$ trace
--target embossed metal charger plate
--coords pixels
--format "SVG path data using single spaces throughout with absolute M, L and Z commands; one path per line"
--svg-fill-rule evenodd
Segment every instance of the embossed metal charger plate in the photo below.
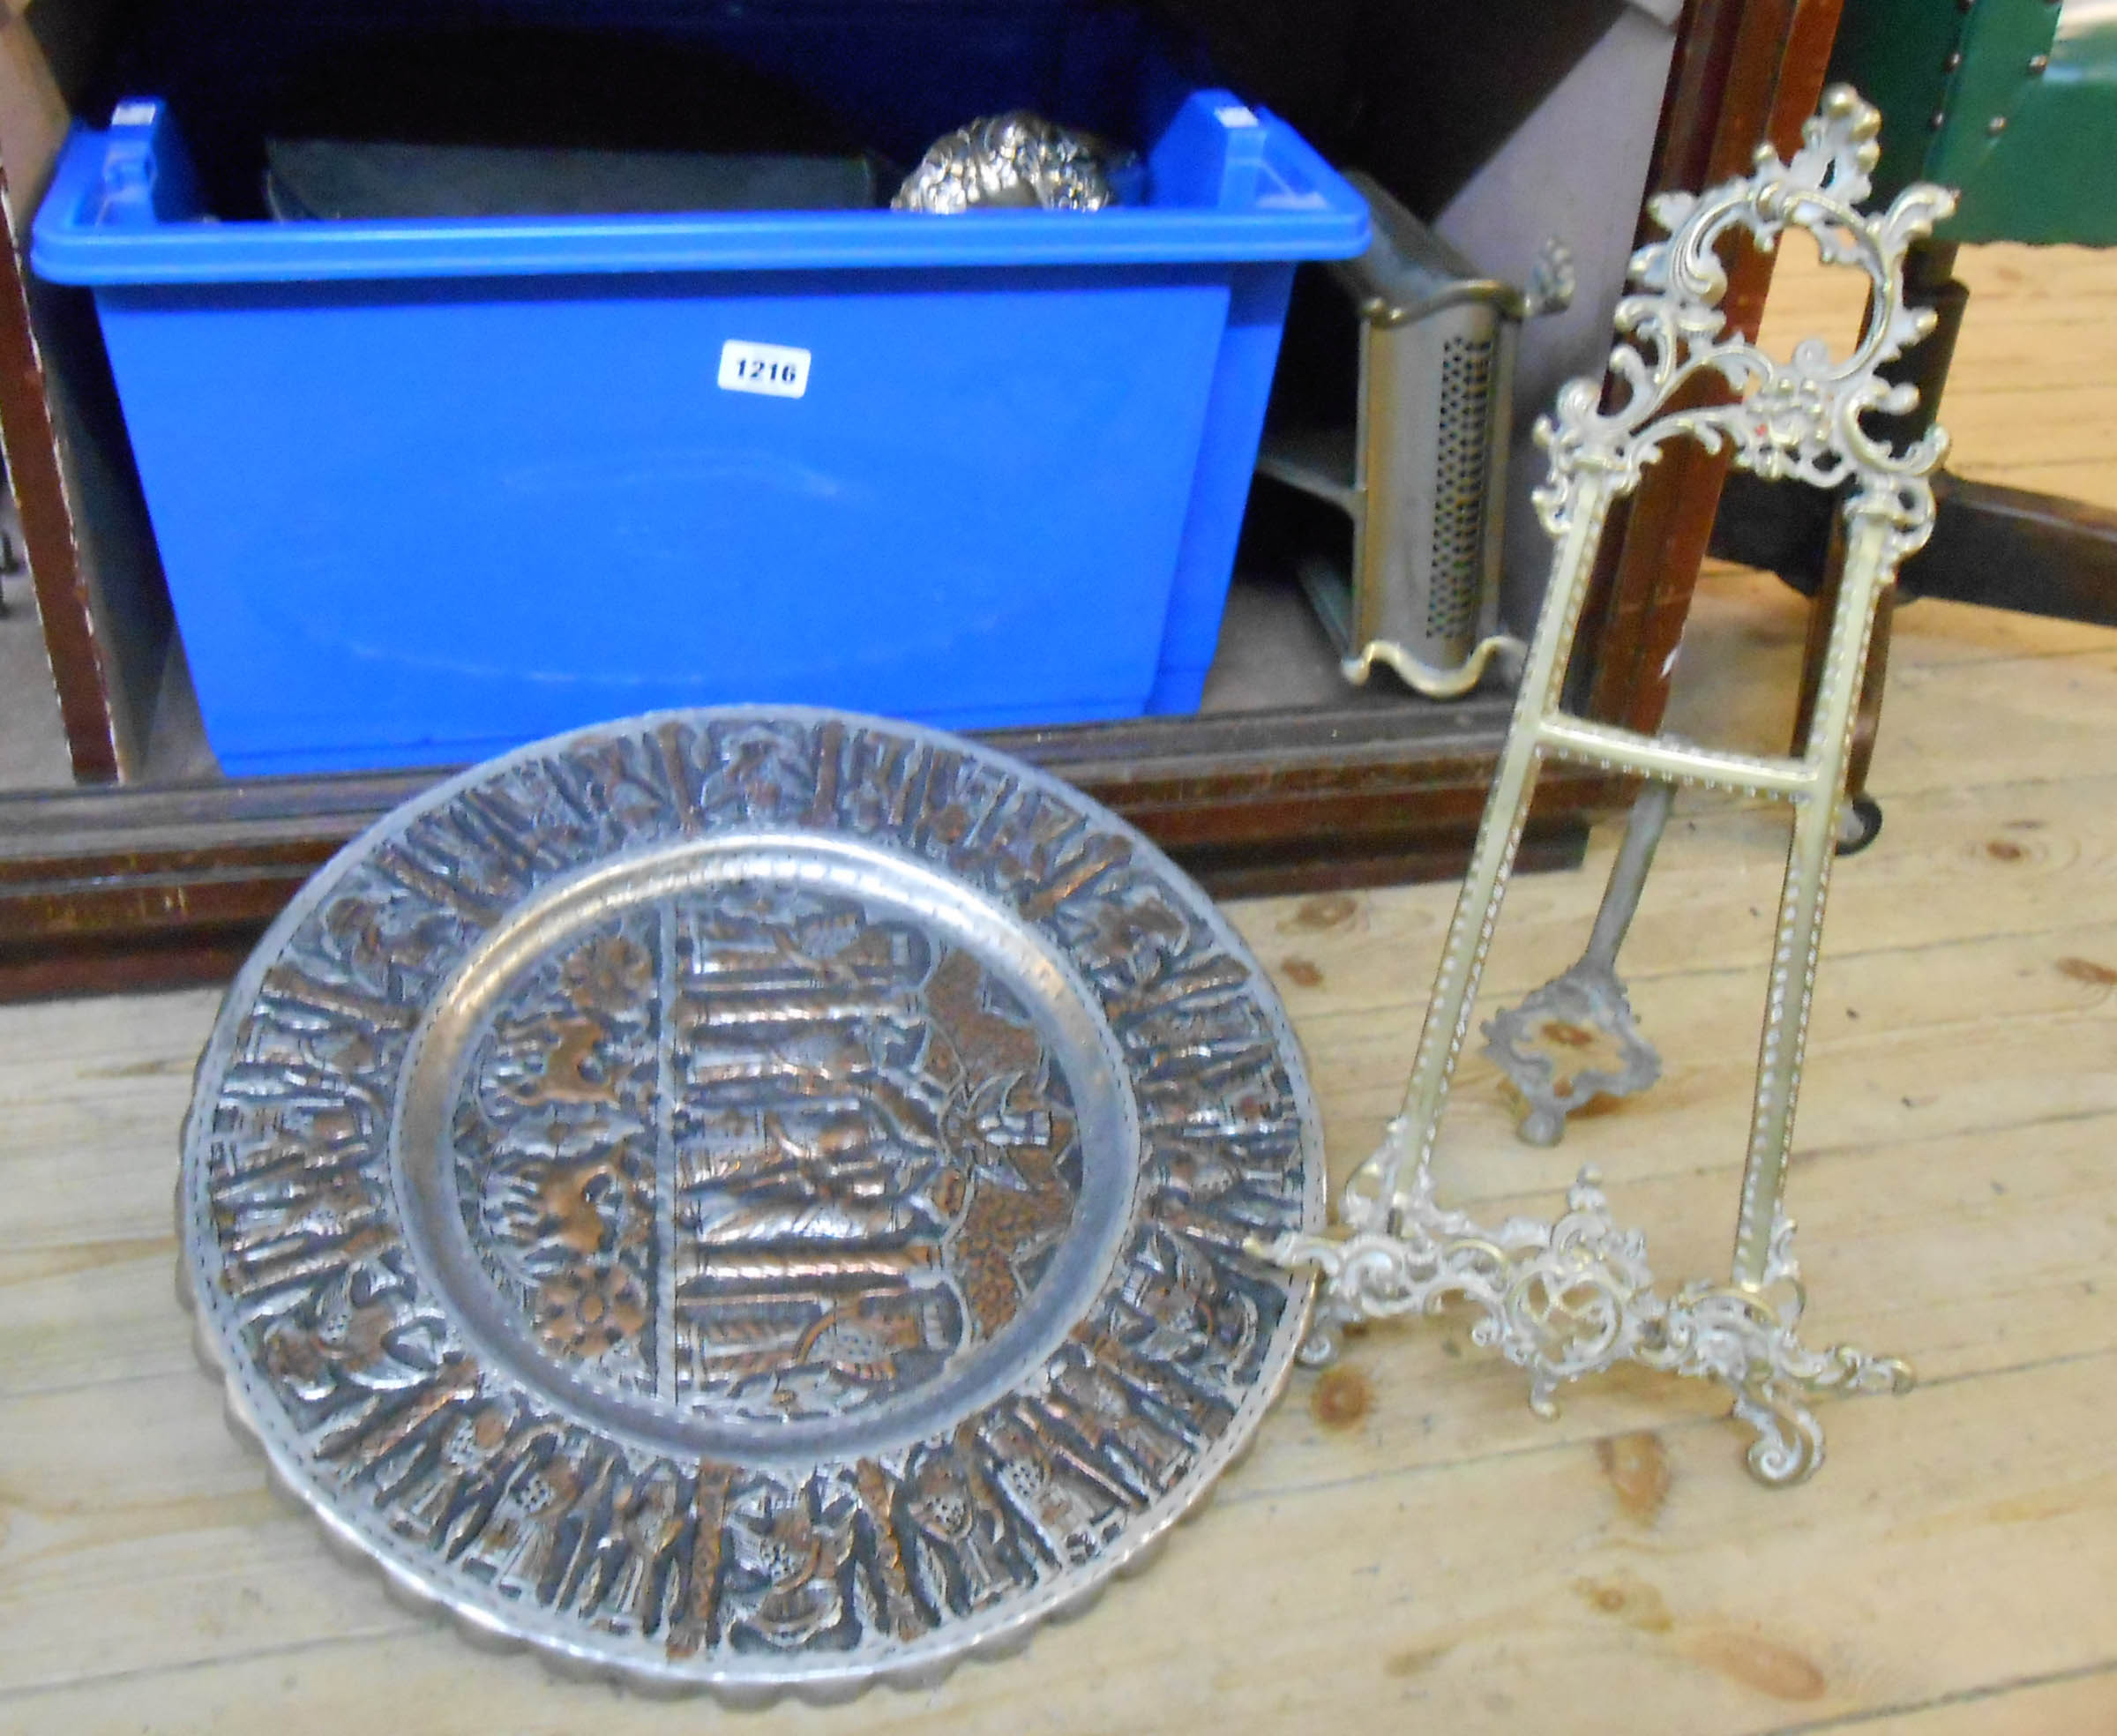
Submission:
M 332 1535 L 415 1598 L 580 1670 L 750 1700 L 932 1680 L 964 1653 L 1003 1650 L 1137 1560 L 1240 1450 L 1285 1379 L 1305 1321 L 1306 1287 L 1242 1251 L 1323 1220 L 1320 1139 L 1296 1045 L 1264 976 L 1207 899 L 1137 834 L 1073 789 L 996 752 L 914 727 L 813 710 L 667 713 L 535 745 L 454 779 L 388 819 L 329 864 L 285 912 L 232 988 L 199 1069 L 178 1199 L 188 1289 L 236 1419 Z

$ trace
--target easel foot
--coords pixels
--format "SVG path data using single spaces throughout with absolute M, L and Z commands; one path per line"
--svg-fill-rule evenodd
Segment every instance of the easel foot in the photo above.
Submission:
M 1424 1169 L 1381 1221 L 1355 1226 L 1345 1238 L 1289 1237 L 1257 1250 L 1283 1267 L 1314 1268 L 1323 1278 L 1301 1361 L 1320 1367 L 1335 1359 L 1345 1327 L 1410 1313 L 1436 1313 L 1453 1302 L 1480 1311 L 1470 1337 L 1529 1373 L 1530 1408 L 1545 1417 L 1555 1415 L 1558 1388 L 1627 1361 L 1664 1373 L 1720 1381 L 1732 1395 L 1732 1414 L 1755 1434 L 1745 1459 L 1752 1476 L 1769 1486 L 1792 1485 L 1810 1476 L 1823 1459 L 1823 1433 L 1810 1403 L 1830 1394 L 1905 1393 L 1914 1381 L 1907 1364 L 1844 1345 L 1812 1350 L 1798 1336 L 1805 1299 L 1791 1244 L 1793 1224 L 1781 1213 L 1775 1222 L 1765 1281 L 1755 1289 L 1695 1281 L 1666 1296 L 1657 1289 L 1646 1262 L 1643 1235 L 1617 1223 L 1594 1171 L 1586 1170 L 1568 1192 L 1567 1212 L 1553 1222 L 1512 1217 L 1492 1230 L 1436 1205 Z

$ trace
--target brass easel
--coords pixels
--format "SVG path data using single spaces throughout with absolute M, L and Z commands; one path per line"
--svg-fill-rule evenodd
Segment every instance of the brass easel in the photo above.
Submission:
M 1804 1298 L 1782 1202 L 1825 896 L 1865 656 L 1879 600 L 1932 526 L 1931 475 L 1946 445 L 1937 428 L 1899 453 L 1883 447 L 1861 424 L 1866 414 L 1902 414 L 1915 395 L 1877 371 L 1931 328 L 1933 314 L 1904 303 L 1904 250 L 1952 209 L 1952 194 L 1926 183 L 1906 188 L 1883 214 L 1863 214 L 1880 116 L 1847 87 L 1833 87 L 1790 163 L 1762 148 L 1751 174 L 1696 195 L 1664 194 L 1650 209 L 1669 236 L 1636 254 L 1611 369 L 1621 402 L 1604 411 L 1601 381 L 1575 380 L 1536 431 L 1552 462 L 1537 505 L 1558 546 L 1501 760 L 1447 940 L 1402 1112 L 1342 1197 L 1343 1238 L 1285 1237 L 1265 1251 L 1283 1264 L 1314 1266 L 1324 1277 L 1307 1360 L 1329 1360 L 1343 1325 L 1467 1301 L 1485 1312 L 1472 1336 L 1530 1373 L 1532 1406 L 1548 1415 L 1558 1385 L 1625 1361 L 1724 1382 L 1756 1438 L 1747 1456 L 1753 1475 L 1771 1485 L 1800 1481 L 1821 1462 L 1823 1438 L 1808 1401 L 1825 1391 L 1904 1391 L 1909 1368 L 1848 1346 L 1811 1350 L 1798 1336 Z M 1796 810 L 1772 961 L 1730 1280 L 1659 1291 L 1646 1264 L 1643 1237 L 1618 1224 L 1592 1171 L 1582 1172 L 1555 1222 L 1515 1218 L 1491 1229 L 1436 1202 L 1431 1156 L 1540 762 L 1552 756 L 1649 779 L 1788 801 Z M 1781 758 L 1715 751 L 1580 718 L 1564 710 L 1560 688 L 1607 513 L 1671 438 L 1688 435 L 1763 477 L 1847 485 L 1844 568 L 1802 752 Z M 1873 292 L 1859 342 L 1842 359 L 1812 338 L 1784 366 L 1727 328 L 1717 304 L 1727 286 L 1717 244 L 1739 230 L 1769 249 L 1789 227 L 1812 233 L 1824 260 L 1865 272 Z M 1689 387 L 1712 375 L 1733 389 L 1733 400 L 1698 405 Z

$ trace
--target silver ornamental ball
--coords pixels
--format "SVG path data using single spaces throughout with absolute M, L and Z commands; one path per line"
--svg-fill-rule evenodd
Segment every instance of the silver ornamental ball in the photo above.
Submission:
M 980 206 L 1095 211 L 1117 202 L 1097 146 L 1089 137 L 1056 125 L 1030 112 L 1016 111 L 976 121 L 937 140 L 900 188 L 892 203 L 897 210 L 953 215 Z

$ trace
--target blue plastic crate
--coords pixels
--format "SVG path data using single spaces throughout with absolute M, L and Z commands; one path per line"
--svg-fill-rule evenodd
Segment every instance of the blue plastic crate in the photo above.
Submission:
M 1355 255 L 1368 236 L 1363 201 L 1285 123 L 1219 91 L 1184 92 L 1151 60 L 1126 64 L 1147 171 L 1143 200 L 1095 214 L 1004 211 L 940 218 L 872 211 L 289 223 L 208 221 L 166 104 L 120 103 L 107 131 L 75 130 L 36 221 L 33 265 L 49 281 L 92 286 L 211 745 L 231 774 L 460 762 L 595 719 L 663 707 L 748 700 L 834 704 L 972 730 L 1195 708 L 1215 645 L 1295 260 Z

